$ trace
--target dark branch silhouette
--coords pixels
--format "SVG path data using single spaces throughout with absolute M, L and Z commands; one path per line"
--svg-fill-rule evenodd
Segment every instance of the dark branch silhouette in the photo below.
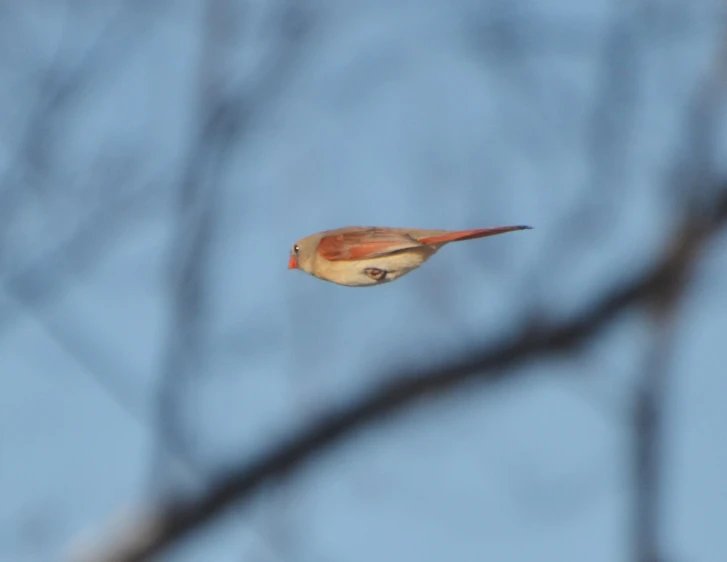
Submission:
M 664 405 L 668 386 L 671 353 L 675 343 L 676 312 L 682 292 L 673 294 L 673 299 L 662 301 L 662 305 L 652 314 L 654 338 L 646 359 L 646 365 L 637 389 L 633 409 L 633 420 L 632 439 L 634 466 L 634 521 L 633 525 L 634 557 L 635 562 L 665 562 L 661 550 L 660 531 L 663 513 L 661 468 L 663 464 L 663 452 L 665 437 L 663 429 Z
M 102 29 L 93 45 L 67 71 L 60 71 L 62 56 L 58 53 L 50 67 L 42 76 L 38 97 L 27 118 L 25 126 L 16 139 L 12 164 L 0 176 L 0 248 L 5 242 L 6 230 L 24 199 L 26 193 L 35 191 L 42 192 L 43 186 L 52 176 L 47 157 L 49 139 L 56 133 L 57 121 L 70 113 L 72 106 L 90 86 L 101 81 L 120 67 L 143 42 L 139 41 L 128 44 L 127 39 L 131 33 L 144 38 L 143 29 L 154 21 L 154 2 L 142 2 L 138 0 L 122 0 L 114 13 Z M 64 37 L 59 51 L 63 50 L 68 37 Z
M 174 265 L 169 335 L 161 377 L 157 392 L 157 433 L 162 440 L 151 470 L 168 480 L 164 467 L 164 452 L 170 449 L 180 452 L 187 458 L 195 457 L 184 426 L 180 407 L 181 397 L 198 367 L 203 352 L 201 340 L 206 327 L 206 278 L 213 244 L 215 216 L 219 207 L 220 191 L 232 153 L 252 127 L 251 120 L 278 97 L 302 52 L 312 26 L 295 2 L 284 2 L 277 8 L 273 31 L 280 39 L 253 87 L 232 95 L 227 93 L 229 77 L 220 62 L 226 59 L 233 38 L 226 27 L 230 26 L 235 2 L 219 1 L 207 4 L 202 25 L 203 45 L 199 76 L 198 102 L 195 107 L 198 119 L 197 128 L 182 176 L 176 203 L 177 225 L 174 247 L 171 252 Z

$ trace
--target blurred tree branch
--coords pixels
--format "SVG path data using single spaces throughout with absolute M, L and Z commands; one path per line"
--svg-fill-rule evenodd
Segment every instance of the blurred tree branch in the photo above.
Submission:
M 157 209 L 158 200 L 167 196 L 167 181 L 160 173 L 132 188 L 114 193 L 95 206 L 72 232 L 51 250 L 29 260 L 16 269 L 0 277 L 0 286 L 26 309 L 46 306 L 62 295 L 70 280 L 80 276 L 95 264 L 100 257 L 125 230 L 147 213 Z M 0 337 L 15 319 L 15 313 L 0 306 Z
M 708 213 L 697 212 L 693 206 L 672 236 L 671 243 L 654 265 L 635 278 L 610 291 L 578 315 L 563 321 L 550 321 L 534 318 L 512 339 L 464 352 L 455 359 L 430 368 L 416 368 L 397 373 L 385 384 L 344 411 L 329 414 L 287 442 L 262 455 L 252 462 L 235 468 L 219 479 L 210 490 L 197 499 L 167 503 L 143 521 L 143 532 L 127 534 L 118 544 L 110 544 L 105 554 L 95 560 L 102 562 L 134 562 L 146 560 L 220 515 L 235 503 L 248 499 L 263 485 L 285 476 L 316 455 L 366 426 L 376 422 L 427 396 L 437 395 L 473 381 L 492 384 L 512 376 L 508 370 L 537 359 L 573 351 L 587 343 L 627 309 L 639 306 L 653 306 L 682 286 L 705 246 L 727 224 L 727 185 L 721 183 Z
M 633 406 L 634 518 L 633 536 L 634 546 L 634 561 L 639 562 L 664 562 L 660 534 L 662 516 L 662 473 L 665 436 L 663 428 L 669 380 L 669 362 L 676 340 L 677 311 L 686 291 L 686 279 L 677 279 L 650 309 L 653 326 L 653 342 L 647 356 L 644 372 L 637 388 Z M 714 143 L 717 136 L 717 110 L 723 106 L 727 74 L 727 35 L 723 34 L 720 49 L 715 60 L 713 72 L 709 73 L 696 93 L 695 100 L 686 116 L 683 133 L 680 138 L 686 147 L 676 161 L 671 188 L 681 202 L 693 215 L 719 213 L 719 208 L 712 210 L 710 199 L 714 197 L 714 186 L 710 179 L 715 173 Z M 684 185 L 693 186 L 684 194 Z
M 173 267 L 170 282 L 170 295 L 169 335 L 157 390 L 157 423 L 159 439 L 151 464 L 151 472 L 156 488 L 161 481 L 169 486 L 172 480 L 166 469 L 167 449 L 186 451 L 187 456 L 191 455 L 191 448 L 179 414 L 179 403 L 191 377 L 198 372 L 205 346 L 202 340 L 205 332 L 208 309 L 207 286 L 221 183 L 230 148 L 231 124 L 237 116 L 224 114 L 225 104 L 221 101 L 218 89 L 212 87 L 220 80 L 218 60 L 224 57 L 224 45 L 209 22 L 205 20 L 202 30 L 202 51 L 198 68 L 199 80 L 196 105 L 197 127 L 177 194 L 175 211 L 176 229 L 170 253 Z M 210 13 L 226 8 L 224 0 L 207 3 L 204 12 L 209 17 Z
M 206 286 L 216 218 L 226 166 L 232 153 L 252 128 L 252 120 L 266 107 L 277 99 L 303 51 L 313 24 L 306 10 L 306 3 L 286 0 L 273 8 L 273 34 L 278 40 L 256 80 L 241 91 L 233 91 L 225 64 L 232 52 L 231 43 L 239 38 L 233 22 L 237 3 L 229 0 L 216 0 L 206 4 L 202 24 L 202 49 L 198 72 L 199 78 L 196 108 L 196 129 L 182 176 L 176 202 L 177 227 L 171 254 L 173 265 L 171 288 L 172 294 L 169 334 L 157 395 L 157 434 L 169 443 L 160 445 L 152 463 L 152 473 L 162 473 L 164 450 L 183 451 L 186 458 L 194 458 L 190 440 L 183 426 L 179 404 L 191 378 L 198 370 L 206 345 L 203 341 L 207 306 Z
M 660 536 L 663 513 L 662 509 L 663 455 L 666 437 L 664 431 L 665 405 L 670 382 L 669 364 L 673 350 L 678 343 L 675 337 L 678 309 L 685 296 L 688 286 L 687 271 L 690 264 L 686 261 L 694 251 L 689 245 L 697 242 L 701 229 L 697 219 L 721 221 L 720 214 L 725 212 L 723 206 L 712 207 L 712 198 L 716 197 L 715 187 L 724 190 L 724 186 L 716 186 L 711 180 L 715 175 L 715 161 L 714 146 L 717 135 L 717 116 L 724 103 L 724 94 L 727 83 L 727 34 L 722 34 L 721 47 L 715 58 L 714 67 L 697 90 L 693 103 L 686 114 L 683 134 L 679 136 L 685 147 L 675 162 L 668 186 L 680 204 L 695 218 L 685 241 L 683 265 L 648 308 L 653 327 L 653 342 L 647 353 L 644 370 L 637 386 L 632 415 L 633 471 L 634 494 L 633 499 L 633 558 L 635 562 L 665 562 Z
M 635 562 L 664 562 L 661 552 L 660 529 L 662 518 L 662 474 L 664 441 L 663 424 L 666 394 L 668 389 L 669 362 L 674 344 L 674 334 L 677 322 L 676 312 L 686 287 L 683 283 L 666 298 L 662 299 L 660 305 L 654 308 L 652 313 L 653 329 L 653 343 L 647 355 L 645 369 L 637 387 L 633 410 L 632 438 L 634 467 L 634 518 L 633 533 Z
M 156 2 L 142 2 L 138 0 L 121 0 L 116 10 L 104 26 L 94 43 L 70 69 L 62 71 L 64 60 L 57 54 L 49 69 L 43 73 L 38 88 L 38 97 L 28 116 L 25 126 L 18 136 L 11 164 L 0 175 L 0 249 L 5 243 L 5 233 L 25 198 L 30 194 L 43 192 L 42 187 L 50 175 L 48 156 L 48 144 L 54 135 L 58 120 L 69 115 L 71 107 L 92 84 L 99 81 L 110 73 L 117 72 L 123 59 L 129 60 L 131 52 L 142 45 L 142 41 L 136 41 L 129 45 L 124 42 L 130 34 L 145 38 L 144 28 L 154 20 L 150 17 L 139 17 L 139 14 L 153 13 Z M 64 36 L 60 51 L 65 45 L 68 36 Z

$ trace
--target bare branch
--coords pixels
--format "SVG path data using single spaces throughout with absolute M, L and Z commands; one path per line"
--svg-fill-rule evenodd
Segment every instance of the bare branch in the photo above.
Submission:
M 35 309 L 48 305 L 51 300 L 63 294 L 72 279 L 80 276 L 95 264 L 99 258 L 124 231 L 145 212 L 155 209 L 156 199 L 166 196 L 166 179 L 160 173 L 130 190 L 113 194 L 97 205 L 71 234 L 50 251 L 29 260 L 16 270 L 0 278 L 0 287 L 26 309 Z M 11 325 L 16 316 L 16 312 L 0 307 L 0 336 Z
M 633 409 L 632 430 L 633 453 L 634 501 L 633 553 L 635 562 L 664 562 L 660 533 L 663 516 L 662 475 L 664 440 L 664 410 L 669 384 L 669 362 L 676 343 L 677 310 L 686 293 L 687 279 L 683 276 L 654 301 L 650 309 L 654 335 L 652 346 L 648 353 L 644 372 L 637 388 Z M 716 137 L 715 117 L 723 104 L 724 90 L 727 83 L 727 35 L 723 35 L 721 48 L 715 59 L 714 70 L 705 77 L 686 116 L 683 134 L 680 138 L 686 146 L 681 159 L 676 159 L 672 182 L 668 187 L 677 195 L 676 199 L 695 216 L 709 214 L 715 186 L 710 180 L 714 175 L 714 145 Z
M 266 106 L 275 102 L 302 52 L 311 26 L 301 2 L 281 2 L 277 15 L 275 32 L 282 37 L 254 85 L 232 95 L 225 93 L 229 88 L 223 63 L 230 50 L 219 30 L 230 25 L 230 13 L 234 13 L 234 5 L 226 0 L 218 0 L 207 5 L 203 31 L 206 35 L 201 60 L 198 99 L 198 129 L 189 152 L 177 200 L 177 229 L 172 256 L 175 269 L 173 283 L 173 309 L 170 320 L 170 340 L 167 344 L 161 378 L 157 391 L 159 435 L 170 442 L 160 449 L 190 450 L 177 414 L 177 405 L 189 376 L 194 373 L 202 352 L 201 333 L 206 305 L 204 291 L 206 266 L 211 248 L 215 219 L 222 181 L 230 155 L 252 127 L 251 121 Z M 152 472 L 158 472 L 164 461 L 159 456 L 152 462 Z
M 128 60 L 133 50 L 139 48 L 141 41 L 137 41 L 125 48 L 121 48 L 129 35 L 129 31 L 140 22 L 145 25 L 151 22 L 152 18 L 129 17 L 144 11 L 151 11 L 154 2 L 143 3 L 138 0 L 122 0 L 117 10 L 103 28 L 95 44 L 85 52 L 80 61 L 63 74 L 60 69 L 62 65 L 56 59 L 43 77 L 39 97 L 29 116 L 15 148 L 13 162 L 0 177 L 0 244 L 5 243 L 3 233 L 22 202 L 29 187 L 38 187 L 49 175 L 45 154 L 49 137 L 58 118 L 68 115 L 70 107 L 91 84 L 100 80 L 109 73 L 117 71 L 124 59 Z M 138 29 L 133 35 L 142 38 L 147 36 Z
M 664 404 L 668 385 L 669 365 L 676 322 L 675 312 L 678 302 L 676 294 L 672 301 L 664 302 L 664 306 L 653 315 L 654 325 L 654 339 L 652 347 L 647 358 L 647 364 L 638 388 L 633 410 L 633 425 L 632 436 L 634 467 L 634 520 L 633 533 L 635 562 L 664 562 L 661 551 L 660 530 L 662 518 L 661 469 L 663 458 L 664 435 L 662 430 L 664 415 Z

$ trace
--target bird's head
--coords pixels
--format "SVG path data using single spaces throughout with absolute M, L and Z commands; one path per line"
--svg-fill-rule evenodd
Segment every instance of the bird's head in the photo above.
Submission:
M 310 273 L 319 242 L 321 238 L 321 234 L 315 234 L 301 239 L 295 242 L 290 251 L 288 269 L 299 269 Z

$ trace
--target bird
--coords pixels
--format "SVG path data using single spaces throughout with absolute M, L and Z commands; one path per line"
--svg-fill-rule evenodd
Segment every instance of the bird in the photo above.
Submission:
M 513 231 L 531 229 L 531 226 L 517 225 L 461 230 L 435 230 L 365 226 L 349 226 L 316 233 L 302 238 L 295 242 L 290 251 L 288 269 L 299 269 L 319 279 L 340 285 L 352 287 L 375 286 L 391 282 L 418 268 L 444 246 L 451 242 L 468 240 L 501 234 Z

